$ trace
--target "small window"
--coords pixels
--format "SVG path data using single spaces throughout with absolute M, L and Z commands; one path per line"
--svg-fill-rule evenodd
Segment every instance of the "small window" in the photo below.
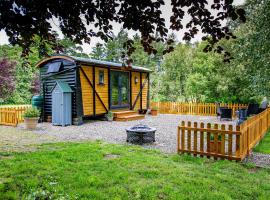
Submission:
M 134 82 L 136 85 L 138 82 L 138 77 L 135 77 Z
M 104 85 L 104 71 L 100 70 L 99 73 L 99 85 Z
M 62 67 L 62 62 L 53 62 L 55 63 L 50 63 L 48 68 L 47 73 L 55 73 L 61 71 Z

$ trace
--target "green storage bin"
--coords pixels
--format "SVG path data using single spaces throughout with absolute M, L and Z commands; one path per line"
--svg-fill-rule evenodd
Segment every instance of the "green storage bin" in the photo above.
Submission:
M 37 108 L 38 109 L 42 110 L 44 101 L 43 97 L 38 95 L 36 95 L 32 97 L 32 106 Z

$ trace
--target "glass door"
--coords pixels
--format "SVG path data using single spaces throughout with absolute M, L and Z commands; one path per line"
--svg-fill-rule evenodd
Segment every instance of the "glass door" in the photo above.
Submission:
M 129 73 L 127 72 L 115 71 L 111 71 L 110 76 L 110 91 L 111 97 L 110 101 L 111 105 L 111 108 L 125 108 L 125 107 L 129 108 L 130 104 L 129 99 Z

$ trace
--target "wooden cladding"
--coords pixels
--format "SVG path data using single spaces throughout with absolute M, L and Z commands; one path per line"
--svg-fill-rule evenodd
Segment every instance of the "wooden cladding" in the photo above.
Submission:
M 142 98 L 141 103 L 142 104 L 141 108 L 143 109 L 147 109 L 148 93 L 149 82 L 148 79 L 148 74 L 144 73 L 142 73 L 142 84 L 145 83 L 145 84 L 142 89 L 142 93 L 141 98 Z
M 190 153 L 190 154 L 217 158 L 233 160 L 242 160 L 249 154 L 251 150 L 263 137 L 270 127 L 270 108 L 261 113 L 248 119 L 244 123 L 239 126 L 225 125 L 216 124 L 193 122 L 187 121 L 189 122 L 182 121 L 178 127 L 177 142 L 177 151 L 180 153 Z
M 83 110 L 84 116 L 89 116 L 99 114 L 103 114 L 107 113 L 107 112 L 109 101 L 108 84 L 109 86 L 108 77 L 108 69 L 96 67 L 88 66 L 82 66 L 80 70 L 80 77 L 82 93 L 82 98 Z M 101 70 L 104 74 L 104 83 L 102 84 L 99 83 L 99 74 Z
M 108 69 L 95 67 L 95 89 L 97 94 L 96 93 L 96 114 L 100 114 L 107 113 L 109 102 L 109 98 L 108 87 L 109 83 L 108 78 Z M 100 77 L 100 72 L 104 73 L 103 74 L 103 81 L 102 85 L 99 81 Z M 97 96 L 98 95 L 99 95 L 99 99 Z
M 151 107 L 157 107 L 159 111 L 159 113 L 164 114 L 182 114 L 197 115 L 210 116 L 214 116 L 217 114 L 216 111 L 217 109 L 216 104 L 212 103 L 192 103 L 174 102 L 151 102 Z M 227 107 L 232 109 L 232 112 L 235 117 L 235 111 L 236 111 L 242 108 L 247 108 L 248 104 L 225 104 L 221 103 L 220 106 L 227 106 Z
M 134 105 L 134 110 L 139 110 L 140 108 L 141 97 L 139 95 L 138 97 L 140 90 L 141 86 L 140 81 L 140 72 L 132 72 L 132 77 L 131 75 L 132 79 L 131 84 L 132 102 L 132 105 Z M 136 105 L 135 103 L 136 101 Z
M 88 67 L 82 66 L 80 70 L 80 76 L 82 95 L 83 113 L 85 115 L 92 115 L 94 114 L 93 93 L 94 92 L 92 87 L 88 82 L 87 78 L 89 79 L 89 80 L 93 80 L 93 72 L 92 74 L 93 69 L 92 67 Z M 87 77 L 86 78 L 82 71 L 82 69 L 83 69 Z
M 4 107 L 0 107 L 0 125 L 6 125 L 13 126 L 17 126 L 17 124 L 24 121 L 23 114 L 24 113 L 26 109 L 31 107 L 31 105 L 23 105 L 25 106 L 20 106 Z
M 94 116 L 100 114 L 105 114 L 109 110 L 110 98 L 110 80 L 109 75 L 110 73 L 108 68 L 97 67 L 91 66 L 81 66 L 80 71 L 80 78 L 82 94 L 82 98 L 83 116 Z M 130 97 L 129 95 L 130 103 L 130 107 L 135 110 L 144 109 L 148 109 L 149 85 L 149 80 L 148 73 L 140 72 L 134 72 L 130 71 L 129 79 L 129 83 L 130 87 L 129 89 Z M 101 71 L 104 79 L 104 83 L 100 83 L 100 75 Z
M 132 90 L 131 88 L 132 94 L 132 106 L 131 106 L 133 110 L 146 109 L 148 108 L 149 88 L 149 74 L 147 73 L 132 72 Z M 136 81 L 137 78 L 139 78 L 139 81 Z

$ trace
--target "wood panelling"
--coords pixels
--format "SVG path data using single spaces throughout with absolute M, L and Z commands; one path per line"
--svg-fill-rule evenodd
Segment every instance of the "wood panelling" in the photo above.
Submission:
M 147 96 L 148 91 L 148 87 L 149 85 L 148 80 L 145 79 L 149 79 L 147 77 L 147 73 L 142 73 L 142 84 L 143 84 L 145 83 L 145 84 L 142 91 L 142 109 L 147 109 L 147 100 L 148 94 Z M 146 81 L 146 83 L 144 82 Z
M 95 85 L 96 91 L 99 95 L 101 99 L 108 110 L 109 105 L 109 101 L 108 86 L 108 69 L 104 68 L 95 67 Z M 98 100 L 97 94 L 95 98 L 96 100 L 96 114 L 102 114 L 106 113 L 106 110 L 99 99 Z M 104 73 L 104 84 L 99 84 L 99 71 L 103 71 Z
M 77 103 L 81 103 L 77 101 L 77 95 L 76 91 L 81 89 L 77 87 L 76 82 L 76 65 L 72 62 L 68 60 L 62 59 L 56 59 L 40 65 L 40 74 L 41 82 L 43 87 L 44 107 L 44 117 L 47 118 L 48 116 L 52 116 L 52 95 L 51 91 L 54 86 L 55 86 L 57 80 L 58 81 L 67 82 L 74 92 L 72 94 L 72 113 L 73 117 L 79 116 L 77 112 Z M 56 73 L 48 74 L 47 71 L 49 67 L 49 65 L 54 62 L 62 62 L 63 64 L 63 68 L 60 72 Z
M 93 109 L 93 89 L 88 82 L 86 78 L 80 69 L 80 77 L 82 93 L 83 109 L 83 115 L 92 115 L 94 114 Z M 90 81 L 94 80 L 93 79 L 93 68 L 88 66 L 82 66 L 82 68 Z
M 132 105 L 134 104 L 138 95 L 140 91 L 140 73 L 138 72 L 132 72 L 132 85 L 131 83 L 132 87 L 131 89 L 132 95 Z M 140 96 L 137 101 L 135 107 L 134 105 L 134 110 L 139 110 L 140 108 L 140 103 L 141 101 Z M 138 80 L 138 81 L 136 84 L 135 81 L 136 77 Z
M 95 113 L 93 108 L 94 100 L 93 88 L 92 88 L 82 72 L 80 70 L 80 77 L 82 92 L 83 109 L 84 115 L 104 114 L 107 112 L 106 109 L 109 109 L 109 91 L 108 93 L 109 87 L 109 77 L 108 69 L 103 67 L 81 66 L 90 81 L 95 85 L 96 94 L 95 95 Z M 137 97 L 140 92 L 140 87 L 141 89 L 140 83 L 143 84 L 147 77 L 147 73 L 141 73 L 142 80 L 140 81 L 140 72 L 132 72 L 131 83 L 131 87 L 132 105 L 134 104 Z M 148 85 L 148 81 L 144 87 L 142 91 L 142 108 L 145 109 L 147 108 L 147 99 Z M 100 71 L 104 71 L 104 84 L 99 84 L 99 75 Z M 133 110 L 139 110 L 141 106 L 141 95 L 139 97 Z M 95 81 L 93 81 L 93 70 L 95 70 Z M 135 85 L 135 79 L 138 78 L 138 82 Z M 100 100 L 97 95 L 98 93 Z

